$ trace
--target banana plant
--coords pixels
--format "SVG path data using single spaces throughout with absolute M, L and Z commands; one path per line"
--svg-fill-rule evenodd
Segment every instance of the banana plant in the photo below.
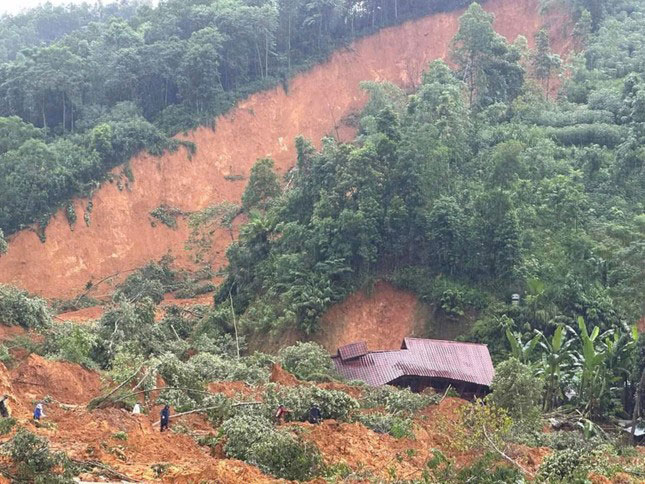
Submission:
M 629 395 L 628 383 L 635 363 L 635 350 L 638 343 L 639 334 L 636 325 L 629 328 L 627 327 L 619 328 L 604 338 L 604 344 L 606 348 L 607 354 L 606 366 L 612 378 L 612 381 L 615 385 L 616 390 L 622 391 L 620 398 L 623 407 L 626 406 Z
M 579 397 L 580 401 L 583 405 L 583 414 L 594 417 L 599 409 L 602 401 L 608 396 L 609 388 L 609 382 L 608 373 L 605 364 L 608 355 L 606 348 L 601 345 L 597 348 L 596 341 L 598 340 L 600 329 L 596 326 L 590 334 L 588 331 L 584 319 L 581 315 L 578 319 L 578 324 L 580 331 L 581 352 L 573 355 L 574 361 L 581 372 L 579 390 Z
M 506 328 L 506 336 L 511 347 L 512 356 L 525 364 L 529 363 L 530 356 L 539 342 L 540 338 L 540 334 L 537 334 L 531 339 L 525 343 L 522 340 L 521 334 L 514 333 L 508 328 Z
M 572 357 L 571 345 L 573 344 L 573 339 L 566 339 L 567 328 L 563 325 L 559 325 L 550 339 L 540 332 L 537 333 L 541 340 L 539 345 L 542 350 L 542 364 L 541 373 L 543 374 L 545 382 L 545 391 L 543 405 L 544 410 L 550 410 L 556 406 L 558 402 L 564 398 L 561 382 L 563 372 L 571 361 Z

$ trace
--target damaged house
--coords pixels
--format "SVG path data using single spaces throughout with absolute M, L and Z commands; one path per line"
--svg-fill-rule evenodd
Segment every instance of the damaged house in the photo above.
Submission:
M 482 344 L 406 337 L 404 339 L 400 350 L 369 351 L 365 342 L 357 342 L 340 347 L 337 353 L 332 359 L 338 372 L 349 380 L 358 380 L 372 386 L 379 386 L 387 384 L 402 387 L 407 387 L 416 392 L 420 392 L 429 387 L 440 391 L 446 389 L 449 385 L 456 389 L 462 396 L 478 396 L 487 393 L 494 375 L 493 365 L 487 346 Z

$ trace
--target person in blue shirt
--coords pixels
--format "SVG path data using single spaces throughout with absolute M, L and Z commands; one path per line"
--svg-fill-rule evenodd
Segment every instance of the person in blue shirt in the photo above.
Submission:
M 33 417 L 35 421 L 39 422 L 41 418 L 45 416 L 42 403 L 38 403 L 35 408 Z
M 165 405 L 163 409 L 161 411 L 160 431 L 163 432 L 164 430 L 168 430 L 169 426 L 170 410 L 169 405 Z

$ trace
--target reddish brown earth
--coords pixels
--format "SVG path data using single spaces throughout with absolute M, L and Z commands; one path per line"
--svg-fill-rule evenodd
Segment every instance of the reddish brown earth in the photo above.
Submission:
M 227 181 L 229 175 L 247 175 L 256 158 L 267 156 L 274 157 L 279 172 L 284 173 L 295 162 L 293 138 L 301 134 L 317 142 L 322 136 L 333 134 L 344 140 L 350 140 L 355 132 L 341 121 L 346 115 L 359 111 L 367 99 L 358 84 L 364 80 L 392 81 L 407 87 L 418 80 L 424 66 L 432 59 L 447 57 L 450 41 L 457 29 L 460 11 L 435 15 L 384 30 L 360 40 L 331 56 L 329 61 L 295 77 L 290 83 L 288 93 L 279 88 L 253 95 L 226 114 L 217 118 L 214 129 L 202 127 L 183 137 L 196 143 L 198 149 L 191 161 L 183 149 L 157 158 L 144 153 L 130 161 L 135 181 L 122 191 L 113 183 L 105 183 L 94 195 L 89 228 L 82 222 L 87 200 L 75 200 L 79 221 L 72 233 L 62 212 L 54 216 L 46 230 L 47 242 L 43 245 L 33 231 L 25 230 L 11 237 L 9 252 L 0 259 L 0 281 L 11 283 L 51 298 L 68 298 L 80 292 L 89 280 L 96 282 L 114 274 L 122 274 L 169 253 L 176 257 L 180 265 L 189 266 L 189 258 L 184 248 L 188 232 L 185 221 L 179 220 L 179 229 L 173 230 L 161 224 L 151 225 L 149 213 L 163 203 L 188 211 L 195 211 L 216 202 L 226 201 L 239 202 L 245 184 L 245 180 Z M 560 16 L 546 19 L 538 14 L 539 0 L 490 0 L 484 7 L 496 15 L 495 29 L 511 40 L 521 33 L 531 41 L 535 33 L 547 20 L 553 32 L 555 50 L 564 51 L 570 46 L 569 26 Z M 212 259 L 216 267 L 223 266 L 230 235 L 223 231 L 217 235 Z
M 378 281 L 371 290 L 364 289 L 351 295 L 344 301 L 330 308 L 321 321 L 320 330 L 316 335 L 316 340 L 333 354 L 339 346 L 361 340 L 366 341 L 369 349 L 373 350 L 388 349 L 400 349 L 403 338 L 407 336 L 424 336 L 424 323 L 428 317 L 428 308 L 419 301 L 413 293 L 395 288 L 387 282 Z

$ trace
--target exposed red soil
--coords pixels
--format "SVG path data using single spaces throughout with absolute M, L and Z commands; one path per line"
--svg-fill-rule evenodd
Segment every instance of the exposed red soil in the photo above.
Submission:
M 286 370 L 279 364 L 276 363 L 272 365 L 270 380 L 271 382 L 276 383 L 287 386 L 299 385 L 300 383 L 295 376 L 294 376 Z
M 0 259 L 0 281 L 12 283 L 51 298 L 68 298 L 80 292 L 88 281 L 98 281 L 113 274 L 123 273 L 169 253 L 176 256 L 179 266 L 190 266 L 189 258 L 184 248 L 188 230 L 185 220 L 180 220 L 175 231 L 161 224 L 151 225 L 149 213 L 163 203 L 188 212 L 201 209 L 210 204 L 224 201 L 239 202 L 246 181 L 229 181 L 226 177 L 233 175 L 247 176 L 255 160 L 264 156 L 274 157 L 278 172 L 283 173 L 293 165 L 295 158 L 293 138 L 301 134 L 317 143 L 322 136 L 332 133 L 347 141 L 355 132 L 340 121 L 363 106 L 367 98 L 358 85 L 363 80 L 392 81 L 405 86 L 415 83 L 429 60 L 447 57 L 450 41 L 457 29 L 460 11 L 435 15 L 383 30 L 333 54 L 329 61 L 297 76 L 291 81 L 287 93 L 281 87 L 253 95 L 216 120 L 215 129 L 202 127 L 183 137 L 196 143 L 198 150 L 190 161 L 184 149 L 157 158 L 144 153 L 131 160 L 130 164 L 135 181 L 122 191 L 114 183 L 105 183 L 94 195 L 89 227 L 79 221 L 72 233 L 62 212 L 57 213 L 46 228 L 47 242 L 43 245 L 33 231 L 25 230 L 11 237 L 9 252 Z M 544 21 L 538 12 L 538 0 L 491 0 L 484 6 L 496 14 L 496 30 L 511 40 L 521 33 L 531 40 Z M 570 47 L 569 25 L 563 32 L 563 21 L 549 18 L 553 30 L 555 50 L 562 51 Z M 223 266 L 230 235 L 223 230 L 215 234 L 213 260 L 215 268 Z M 88 201 L 83 199 L 73 203 L 78 214 L 83 213 Z
M 100 393 L 100 375 L 73 364 L 46 360 L 31 354 L 28 359 L 10 372 L 0 363 L 0 394 L 8 394 L 10 414 L 30 430 L 49 439 L 53 449 L 65 451 L 72 458 L 83 460 L 98 460 L 131 477 L 149 482 L 158 480 L 153 467 L 156 463 L 168 465 L 162 479 L 174 482 L 198 482 L 202 479 L 222 483 L 275 482 L 279 481 L 261 473 L 258 469 L 240 461 L 214 458 L 208 448 L 199 446 L 190 435 L 172 432 L 161 434 L 155 424 L 158 419 L 160 406 L 152 407 L 148 415 L 133 416 L 124 410 L 113 408 L 100 409 L 90 412 L 85 409 L 85 404 Z M 200 415 L 190 415 L 173 421 L 171 425 L 181 423 L 197 434 L 204 435 L 215 432 Z M 41 426 L 36 427 L 31 419 L 34 403 L 48 394 L 56 401 L 45 405 L 45 417 Z M 127 440 L 123 441 L 114 437 L 115 432 L 126 432 Z M 221 384 L 233 388 L 243 382 Z M 90 475 L 83 475 L 86 480 L 97 480 Z
M 19 326 L 7 326 L 0 323 L 0 341 L 4 341 L 9 340 L 22 335 L 26 334 L 27 332 L 23 327 Z
M 448 457 L 454 460 L 459 467 L 472 462 L 477 453 L 459 451 L 452 447 L 450 432 L 456 421 L 456 410 L 466 402 L 456 398 L 446 398 L 438 405 L 429 407 L 422 413 L 421 418 L 415 419 L 415 439 L 396 439 L 390 435 L 376 433 L 357 423 L 345 423 L 327 420 L 318 425 L 313 425 L 306 423 L 293 425 L 303 428 L 303 438 L 313 442 L 319 447 L 327 464 L 344 462 L 355 470 L 367 471 L 373 475 L 386 480 L 392 479 L 391 472 L 395 472 L 396 480 L 407 480 L 420 478 L 427 461 L 432 455 L 433 449 L 439 449 Z
M 78 310 L 61 313 L 56 316 L 56 320 L 61 321 L 68 321 L 72 322 L 81 323 L 100 319 L 104 312 L 103 306 L 91 306 L 93 307 L 83 308 Z
M 47 360 L 35 354 L 31 354 L 24 362 L 11 371 L 11 380 L 14 388 L 24 395 L 36 400 L 40 400 L 46 396 L 50 396 L 62 403 L 73 404 L 85 404 L 100 393 L 101 385 L 101 380 L 98 374 L 74 364 L 67 362 Z
M 316 336 L 317 341 L 333 354 L 339 346 L 364 339 L 371 350 L 390 349 L 400 349 L 403 338 L 407 336 L 423 336 L 424 324 L 428 317 L 428 308 L 419 301 L 413 293 L 395 288 L 387 282 L 378 281 L 371 290 L 364 289 L 351 295 L 344 301 L 330 308 L 322 319 L 319 332 Z
M 230 398 L 236 395 L 256 395 L 261 393 L 261 389 L 251 386 L 245 382 L 241 381 L 229 381 L 225 382 L 211 382 L 208 386 L 208 391 L 212 393 L 221 393 Z

